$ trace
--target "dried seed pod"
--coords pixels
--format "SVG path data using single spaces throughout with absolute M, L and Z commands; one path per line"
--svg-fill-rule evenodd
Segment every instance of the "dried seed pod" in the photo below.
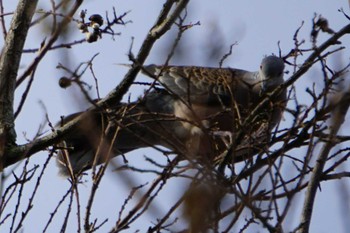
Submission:
M 83 33 L 88 32 L 87 25 L 81 22 L 80 21 L 77 25 L 77 26 L 81 33 L 82 32 Z
M 86 35 L 86 41 L 89 43 L 96 42 L 98 38 L 98 34 L 96 33 L 92 33 L 88 32 L 84 35 Z
M 100 29 L 100 25 L 98 23 L 94 23 L 90 26 L 95 30 L 99 30 Z
M 80 17 L 80 18 L 84 19 L 86 15 L 86 10 L 81 10 L 79 15 Z
M 94 14 L 90 16 L 89 19 L 91 21 L 91 25 L 94 25 L 92 24 L 96 23 L 100 26 L 104 25 L 103 24 L 103 17 L 101 15 L 97 14 Z
M 318 21 L 316 22 L 316 26 L 317 26 L 324 32 L 326 32 L 330 34 L 333 34 L 334 32 L 329 26 L 328 20 L 322 17 L 319 17 Z
M 69 78 L 65 77 L 61 77 L 59 80 L 59 86 L 62 88 L 66 88 L 70 86 L 72 82 Z

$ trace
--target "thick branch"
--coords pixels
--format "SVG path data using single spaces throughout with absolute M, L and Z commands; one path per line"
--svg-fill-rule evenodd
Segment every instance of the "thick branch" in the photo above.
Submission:
M 45 149 L 50 146 L 55 144 L 59 142 L 63 137 L 71 132 L 79 120 L 85 116 L 81 114 L 81 116 L 63 126 L 63 127 L 48 135 L 37 139 L 32 142 L 22 145 L 14 147 L 13 147 L 6 152 L 6 156 L 3 159 L 3 167 L 5 168 L 17 162 L 38 152 Z
M 157 21 L 148 34 L 142 45 L 140 50 L 135 61 L 137 64 L 132 67 L 125 76 L 122 82 L 105 98 L 98 104 L 100 106 L 112 104 L 119 103 L 134 81 L 144 62 L 148 56 L 155 42 L 170 29 L 171 25 L 175 22 L 175 20 L 186 6 L 190 0 L 179 0 L 172 14 L 167 17 L 166 16 L 169 12 L 172 6 L 176 1 L 172 0 L 168 0 L 164 5 L 159 17 Z
M 181 0 L 177 2 L 173 0 L 168 0 L 164 5 L 164 7 L 156 23 L 149 32 L 143 43 L 135 61 L 137 64 L 131 68 L 122 81 L 109 95 L 99 102 L 96 106 L 101 107 L 115 104 L 120 102 L 122 98 L 134 81 L 140 69 L 140 67 L 144 62 L 148 56 L 154 44 L 170 27 L 175 21 L 175 20 L 186 6 L 189 0 Z M 7 152 L 4 164 L 4 168 L 34 154 L 60 141 L 65 135 L 69 134 L 76 125 L 85 115 L 82 115 L 71 121 L 55 132 L 26 144 L 13 148 Z M 170 14 L 169 12 L 174 4 L 176 4 L 176 8 Z M 156 29 L 159 33 L 151 33 Z
M 316 165 L 313 169 L 312 174 L 307 189 L 306 196 L 304 202 L 303 209 L 301 217 L 301 227 L 299 231 L 301 233 L 308 233 L 311 220 L 314 202 L 316 197 L 317 189 L 322 179 L 324 166 L 327 160 L 330 150 L 333 148 L 336 135 L 340 127 L 345 121 L 345 116 L 348 110 L 350 103 L 350 89 L 344 94 L 334 110 L 332 119 L 332 123 L 329 136 L 329 139 L 327 143 L 325 143 L 317 159 Z
M 324 51 L 328 48 L 333 45 L 339 44 L 338 40 L 342 37 L 347 34 L 350 34 L 350 24 L 348 24 L 341 29 L 326 41 L 314 50 L 314 52 L 307 58 L 302 66 L 296 73 L 292 75 L 290 79 L 287 80 L 283 85 L 287 87 L 290 86 L 299 78 L 303 75 L 313 66 L 315 59 L 317 59 L 321 54 Z
M 5 46 L 2 52 L 0 60 L 0 134 L 0 172 L 3 166 L 2 164 L 3 158 L 7 145 L 11 145 L 15 144 L 16 138 L 16 134 L 14 128 L 14 113 L 13 106 L 15 86 L 17 74 L 25 41 L 27 37 L 28 30 L 37 5 L 38 0 L 20 0 L 16 10 L 12 19 L 10 28 L 6 37 Z

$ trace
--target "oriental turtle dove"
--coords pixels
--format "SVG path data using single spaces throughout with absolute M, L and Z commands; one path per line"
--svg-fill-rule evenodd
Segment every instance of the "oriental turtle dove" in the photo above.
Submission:
M 198 161 L 212 162 L 225 152 L 230 151 L 232 162 L 241 161 L 265 150 L 269 142 L 272 129 L 280 122 L 287 101 L 286 90 L 281 90 L 276 94 L 270 95 L 275 89 L 283 84 L 284 61 L 276 56 L 266 56 L 262 61 L 259 71 L 253 72 L 230 68 L 218 68 L 187 66 L 162 66 L 150 65 L 142 67 L 143 73 L 156 81 L 162 88 L 151 88 L 140 100 L 130 103 L 122 103 L 104 110 L 89 111 L 83 119 L 79 122 L 71 133 L 65 136 L 61 144 L 58 159 L 64 173 L 67 169 L 76 174 L 89 168 L 94 164 L 99 164 L 114 156 L 126 153 L 139 148 L 163 146 L 186 159 L 192 159 Z M 66 123 L 83 113 L 77 113 L 65 118 L 62 124 Z M 265 104 L 256 109 L 262 100 L 268 98 Z

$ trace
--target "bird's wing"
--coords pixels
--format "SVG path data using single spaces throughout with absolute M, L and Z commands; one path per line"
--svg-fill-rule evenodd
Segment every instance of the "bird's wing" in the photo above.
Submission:
M 169 66 L 165 67 L 153 65 L 144 66 L 144 73 L 155 79 L 163 85 L 170 92 L 182 98 L 190 100 L 194 103 L 209 103 L 213 100 L 217 100 L 218 95 L 223 100 L 232 98 L 232 96 L 239 96 L 243 93 L 255 91 L 259 92 L 259 81 L 255 72 L 250 72 L 238 69 L 226 68 L 216 68 L 191 66 L 187 67 L 183 66 Z

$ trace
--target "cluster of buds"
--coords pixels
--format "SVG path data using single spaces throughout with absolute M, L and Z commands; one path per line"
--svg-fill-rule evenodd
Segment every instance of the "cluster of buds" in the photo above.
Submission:
M 80 15 L 81 21 L 78 22 L 78 27 L 81 32 L 85 34 L 86 40 L 89 43 L 95 42 L 99 39 L 97 38 L 101 38 L 101 30 L 100 28 L 103 24 L 103 18 L 102 16 L 98 14 L 94 14 L 89 17 L 89 22 L 85 22 L 86 11 L 84 10 L 80 12 Z M 92 30 L 90 32 L 89 30 L 89 26 Z

